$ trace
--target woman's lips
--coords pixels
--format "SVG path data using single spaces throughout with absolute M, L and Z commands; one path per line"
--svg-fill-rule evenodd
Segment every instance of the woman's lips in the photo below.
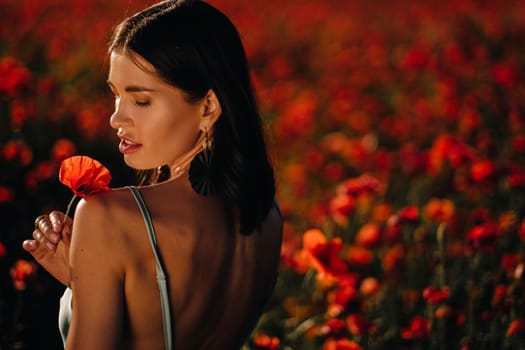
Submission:
M 121 138 L 121 140 L 119 144 L 119 151 L 123 154 L 129 154 L 134 152 L 138 150 L 142 145 L 125 138 Z

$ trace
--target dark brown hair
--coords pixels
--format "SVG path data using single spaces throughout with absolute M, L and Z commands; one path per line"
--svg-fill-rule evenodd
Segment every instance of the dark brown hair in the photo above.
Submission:
M 266 151 L 262 122 L 258 110 L 249 76 L 247 60 L 238 32 L 229 19 L 221 12 L 205 2 L 195 1 L 173 0 L 156 4 L 124 20 L 116 29 L 109 50 L 129 54 L 138 54 L 154 66 L 158 75 L 168 83 L 186 92 L 189 101 L 200 101 L 211 88 L 221 104 L 222 112 L 214 127 L 211 171 L 219 195 L 239 209 L 241 232 L 247 234 L 253 231 L 266 216 L 272 206 L 275 193 L 274 173 Z M 151 180 L 156 181 L 151 170 L 149 176 Z

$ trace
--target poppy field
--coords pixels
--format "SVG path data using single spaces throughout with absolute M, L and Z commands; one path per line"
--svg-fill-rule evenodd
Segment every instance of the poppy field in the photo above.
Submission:
M 274 295 L 245 349 L 365 350 L 402 349 L 525 349 L 525 15 L 525 2 L 468 0 L 415 2 L 406 0 L 259 1 L 209 0 L 228 15 L 238 28 L 246 48 L 261 113 L 267 126 L 267 143 L 276 169 L 277 195 L 285 220 L 280 275 Z M 124 17 L 153 2 L 144 0 L 24 1 L 0 0 L 0 249 L 0 349 L 52 349 L 61 347 L 57 326 L 58 301 L 63 289 L 20 248 L 23 240 L 31 237 L 36 216 L 56 209 L 64 211 L 72 192 L 57 179 L 61 160 L 80 153 L 95 158 L 111 170 L 113 188 L 135 182 L 134 173 L 125 167 L 117 148 L 117 137 L 108 124 L 114 102 L 105 82 L 108 65 L 106 50 L 112 28 Z

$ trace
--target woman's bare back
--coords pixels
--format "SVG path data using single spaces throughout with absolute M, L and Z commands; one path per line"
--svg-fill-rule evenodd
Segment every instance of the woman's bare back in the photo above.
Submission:
M 250 333 L 272 292 L 278 269 L 282 228 L 282 221 L 277 209 L 273 208 L 259 230 L 250 235 L 241 235 L 235 222 L 234 213 L 230 212 L 218 198 L 199 196 L 183 181 L 140 188 L 141 193 L 150 211 L 163 261 L 167 271 L 174 324 L 174 343 L 176 349 L 236 349 Z M 113 193 L 118 205 L 111 211 L 115 217 L 115 227 L 119 227 L 119 246 L 114 253 L 121 255 L 124 271 L 124 349 L 163 349 L 164 345 L 159 291 L 156 280 L 155 260 L 142 216 L 130 191 L 123 189 Z

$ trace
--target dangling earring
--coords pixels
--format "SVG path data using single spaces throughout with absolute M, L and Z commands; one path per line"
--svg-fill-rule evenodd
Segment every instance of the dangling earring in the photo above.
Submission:
M 158 166 L 156 170 L 156 181 L 157 183 L 162 182 L 168 179 L 170 175 L 169 168 L 168 168 L 165 166 Z
M 211 173 L 212 152 L 207 130 L 205 130 L 205 134 L 204 149 L 192 159 L 188 173 L 191 185 L 194 190 L 201 195 L 208 196 L 215 193 L 216 189 L 213 183 L 213 177 Z

